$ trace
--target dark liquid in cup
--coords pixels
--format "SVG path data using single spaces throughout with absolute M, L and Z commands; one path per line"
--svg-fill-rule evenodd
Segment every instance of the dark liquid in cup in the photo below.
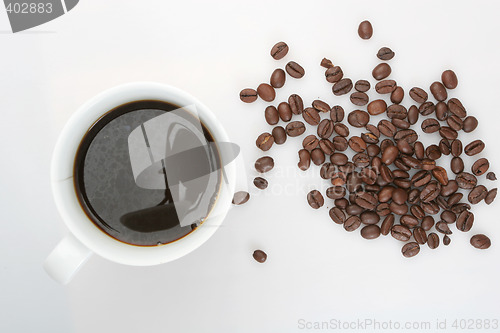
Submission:
M 179 239 L 187 235 L 197 228 L 210 213 L 218 196 L 221 178 L 220 157 L 212 136 L 203 123 L 191 112 L 178 106 L 161 101 L 151 100 L 145 100 L 128 103 L 114 108 L 99 119 L 88 131 L 80 143 L 75 160 L 74 169 L 74 183 L 79 202 L 90 219 L 104 232 L 115 239 L 132 245 L 149 246 L 165 244 Z M 158 158 L 158 151 L 166 150 L 165 156 Z M 206 170 L 209 176 L 200 174 Z M 182 225 L 178 221 L 184 216 Z

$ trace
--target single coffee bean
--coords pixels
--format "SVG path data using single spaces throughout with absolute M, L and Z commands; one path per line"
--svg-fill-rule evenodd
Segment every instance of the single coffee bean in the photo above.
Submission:
M 438 232 L 445 234 L 452 234 L 452 232 L 449 227 L 449 226 L 446 222 L 442 221 L 436 223 L 435 227 Z
M 391 73 L 391 66 L 386 63 L 380 63 L 374 68 L 372 72 L 372 76 L 377 80 L 381 80 L 387 78 Z
M 303 109 L 302 115 L 303 119 L 309 124 L 314 126 L 318 125 L 321 119 L 321 118 L 317 110 L 311 107 L 310 107 Z
M 331 199 L 339 199 L 344 197 L 346 193 L 346 191 L 345 187 L 339 186 L 332 186 L 334 187 L 329 187 L 326 191 L 326 196 Z
M 341 122 L 344 118 L 345 113 L 343 108 L 341 106 L 337 105 L 335 106 L 333 106 L 330 112 L 330 119 L 335 122 Z
M 409 179 L 410 177 L 409 173 L 406 171 L 398 169 L 395 169 L 393 172 L 394 177 L 397 178 L 405 178 Z
M 470 204 L 466 203 L 459 203 L 454 205 L 449 209 L 452 211 L 456 214 L 459 214 L 466 210 L 470 210 L 471 208 Z
M 404 189 L 400 188 L 395 188 L 392 193 L 392 201 L 400 205 L 405 204 L 405 203 L 408 198 L 407 192 Z
M 406 258 L 412 257 L 418 254 L 420 250 L 420 247 L 418 243 L 414 242 L 410 242 L 410 243 L 405 244 L 402 249 L 402 253 L 404 257 L 408 257 Z
M 443 243 L 446 247 L 447 246 L 451 243 L 451 240 L 449 236 L 448 235 L 444 235 L 443 239 Z
M 473 164 L 471 169 L 473 174 L 477 176 L 481 176 L 483 174 L 488 170 L 489 166 L 489 161 L 485 158 L 480 158 Z
M 413 228 L 417 226 L 419 223 L 417 219 L 414 216 L 410 215 L 402 215 L 400 219 L 400 223 L 405 226 L 409 228 Z
M 423 103 L 419 106 L 419 113 L 424 116 L 430 115 L 430 114 L 434 113 L 436 108 L 433 102 L 428 101 Z
M 353 151 L 358 152 L 362 152 L 367 149 L 365 148 L 367 147 L 366 144 L 360 137 L 356 136 L 352 136 L 349 140 L 348 142 L 349 146 Z
M 434 225 L 435 222 L 433 217 L 431 216 L 426 216 L 422 219 L 421 226 L 425 231 L 429 231 Z
M 381 60 L 385 60 L 384 61 L 390 60 L 394 57 L 395 53 L 388 47 L 381 47 L 377 53 L 377 57 Z
M 439 101 L 445 101 L 447 98 L 448 97 L 446 89 L 444 85 L 440 82 L 436 81 L 437 82 L 433 82 L 430 87 L 430 90 L 435 99 Z
M 320 177 L 323 179 L 331 179 L 331 178 L 336 171 L 336 167 L 332 164 L 327 162 L 322 165 L 320 169 Z M 328 190 L 326 191 L 327 197 L 330 197 L 329 194 Z M 332 190 L 336 188 L 331 188 Z M 337 199 L 336 197 L 332 199 Z M 344 195 L 340 196 L 343 197 Z
M 340 151 L 344 151 L 347 149 L 348 145 L 348 143 L 345 137 L 340 136 L 336 136 L 332 139 L 333 145 L 334 143 L 335 150 Z
M 241 205 L 245 203 L 249 200 L 250 196 L 250 195 L 248 192 L 244 191 L 239 191 L 234 194 L 232 202 L 235 205 Z
M 402 87 L 398 86 L 397 86 L 395 90 L 391 93 L 390 99 L 392 103 L 397 104 L 401 103 L 404 98 L 404 91 Z
M 320 165 L 324 163 L 325 161 L 325 156 L 322 150 L 318 148 L 314 148 L 310 153 L 312 162 L 316 165 Z
M 428 235 L 428 239 L 427 244 L 428 245 L 430 249 L 436 249 L 439 245 L 439 236 L 435 233 L 431 233 Z
M 309 151 L 305 149 L 301 149 L 298 153 L 299 157 L 298 167 L 303 171 L 307 170 L 310 166 L 311 157 Z
M 370 88 L 371 87 L 370 83 L 366 80 L 358 80 L 355 84 L 354 86 L 355 90 L 356 90 L 360 92 L 367 92 Z
M 418 120 L 419 116 L 419 112 L 418 108 L 414 105 L 412 105 L 408 110 L 407 116 L 409 124 L 414 125 Z
M 345 125 L 341 123 L 336 123 L 334 126 L 334 131 L 339 135 L 343 137 L 345 137 L 349 136 L 349 128 Z
M 286 72 L 292 77 L 297 79 L 302 78 L 305 74 L 305 70 L 297 63 L 293 61 L 289 61 L 285 67 Z
M 370 119 L 370 115 L 367 112 L 359 110 L 355 110 L 351 112 L 350 112 L 348 116 L 348 122 L 351 126 L 359 128 L 364 127 L 367 125 Z
M 315 190 L 313 190 L 309 192 L 307 196 L 307 200 L 309 204 L 313 209 L 317 209 L 323 206 L 324 202 L 324 199 L 322 195 L 319 191 Z
M 449 210 L 444 210 L 441 214 L 440 216 L 442 220 L 449 224 L 453 223 L 455 222 L 457 218 L 456 214 Z
M 448 108 L 451 113 L 454 114 L 460 118 L 465 118 L 467 115 L 466 110 L 462 104 L 459 100 L 455 98 L 451 98 L 447 103 Z
M 335 83 L 339 81 L 343 78 L 343 72 L 340 66 L 333 66 L 335 67 L 328 68 L 325 72 L 325 76 L 327 81 L 331 83 Z
M 455 193 L 449 196 L 447 203 L 448 203 L 448 206 L 452 206 L 458 203 L 463 198 L 463 194 L 461 193 Z
M 458 157 L 462 154 L 463 150 L 463 146 L 461 141 L 458 139 L 454 140 L 453 140 L 451 144 L 451 152 L 452 156 L 457 157 Z
M 378 82 L 375 87 L 376 92 L 380 94 L 387 94 L 391 93 L 395 90 L 397 86 L 396 81 L 392 80 L 383 80 L 379 82 Z
M 351 232 L 359 228 L 361 224 L 361 221 L 359 217 L 357 216 L 349 216 L 344 223 L 344 228 L 346 231 Z
M 428 184 L 431 180 L 432 178 L 428 171 L 422 170 L 414 174 L 414 175 L 411 179 L 412 184 L 413 182 L 413 186 L 419 187 Z
M 400 130 L 394 135 L 394 139 L 397 140 L 406 140 L 409 144 L 413 144 L 418 138 L 418 134 L 413 130 L 411 129 L 407 129 L 409 130 Z
M 456 131 L 460 131 L 463 127 L 463 120 L 455 115 L 450 115 L 446 120 L 448 126 Z
M 435 181 L 431 181 L 423 188 L 420 194 L 420 200 L 423 202 L 429 202 L 435 199 L 439 195 L 441 188 L 441 184 Z
M 444 126 L 440 128 L 439 133 L 442 137 L 448 140 L 455 140 L 458 136 L 458 132 L 449 127 L 445 126 Z
M 266 83 L 263 83 L 258 86 L 257 90 L 257 94 L 258 94 L 260 98 L 267 102 L 270 102 L 274 100 L 276 95 L 274 88 L 270 85 Z
M 487 197 L 488 191 L 484 185 L 479 185 L 475 187 L 469 192 L 468 199 L 468 201 L 472 204 L 477 204 Z
M 291 137 L 295 137 L 301 135 L 305 132 L 305 126 L 303 122 L 299 121 L 293 121 L 286 125 L 286 133 Z
M 284 122 L 287 122 L 291 120 L 292 116 L 292 112 L 290 106 L 287 102 L 281 102 L 278 106 L 277 110 L 280 117 Z
M 440 124 L 437 120 L 432 118 L 428 118 L 423 121 L 421 125 L 422 131 L 425 133 L 434 133 L 440 130 Z
M 355 204 L 351 204 L 347 206 L 346 209 L 347 214 L 354 216 L 357 216 L 361 214 L 364 210 L 363 208 Z
M 245 88 L 247 89 L 243 89 L 240 93 L 240 100 L 246 103 L 250 103 L 254 102 L 257 98 L 257 91 L 253 89 L 249 88 Z
M 325 155 L 332 155 L 335 151 L 335 147 L 332 141 L 331 141 L 327 139 L 321 139 L 319 143 L 319 148 L 322 150 Z
M 387 107 L 387 116 L 392 119 L 395 118 L 401 119 L 405 119 L 407 116 L 407 111 L 405 107 L 401 105 L 397 104 L 393 104 Z
M 358 28 L 358 34 L 360 37 L 361 38 L 366 40 L 371 38 L 373 34 L 373 28 L 370 22 L 366 20 L 362 22 L 361 22 Z
M 329 105 L 325 102 L 320 100 L 314 100 L 312 103 L 312 107 L 318 111 L 318 112 L 322 112 L 325 113 L 330 111 L 331 109 Z
M 277 110 L 276 107 L 272 106 L 268 106 L 265 110 L 265 116 L 266 122 L 270 125 L 274 125 L 278 123 L 279 121 L 279 115 Z
M 355 203 L 361 207 L 371 210 L 375 209 L 375 208 L 377 204 L 377 197 L 373 194 L 366 192 L 357 192 L 355 198 Z
M 360 215 L 361 221 L 364 224 L 377 224 L 380 220 L 380 216 L 376 213 L 372 211 L 365 211 Z
M 369 100 L 369 98 L 367 94 L 362 92 L 356 92 L 358 91 L 354 92 L 350 95 L 350 99 L 353 104 L 358 106 L 362 106 L 367 104 Z
M 464 119 L 463 124 L 463 131 L 467 133 L 474 131 L 477 128 L 478 124 L 478 119 L 473 116 L 468 116 Z
M 256 141 L 256 146 L 262 150 L 264 151 L 268 151 L 272 146 L 274 142 L 274 140 L 273 136 L 269 133 L 265 132 L 258 136 L 257 140 Z
M 276 144 L 280 145 L 285 143 L 287 138 L 287 134 L 285 130 L 282 126 L 276 126 L 278 127 L 274 127 L 272 131 L 272 135 Z
M 495 200 L 497 193 L 497 188 L 496 188 L 489 190 L 484 200 L 487 205 L 489 205 Z
M 431 145 L 427 147 L 425 151 L 425 155 L 430 159 L 432 160 L 436 160 L 439 159 L 442 155 L 441 151 L 437 145 Z
M 464 211 L 460 213 L 456 221 L 456 225 L 457 229 L 463 232 L 467 232 L 470 231 L 473 225 L 474 221 L 474 214 L 466 210 L 464 210 Z
M 387 165 L 391 165 L 399 155 L 399 151 L 397 147 L 395 146 L 390 146 L 385 149 L 382 155 L 382 162 Z
M 265 179 L 261 177 L 256 177 L 253 182 L 255 186 L 259 189 L 266 189 L 268 186 L 268 181 Z
M 348 93 L 352 90 L 353 86 L 351 79 L 347 78 L 343 78 L 337 82 L 333 85 L 332 90 L 333 94 L 337 96 L 343 95 Z
M 342 172 L 336 172 L 332 175 L 331 180 L 332 185 L 337 186 L 342 186 L 346 184 L 346 174 Z
M 334 66 L 332 62 L 330 62 L 332 61 L 326 58 L 323 58 L 320 63 L 320 67 L 321 66 L 325 68 L 330 68 Z
M 271 56 L 276 60 L 279 60 L 283 58 L 287 54 L 289 49 L 288 45 L 284 42 L 277 42 L 272 48 L 270 52 Z
M 272 157 L 268 156 L 264 156 L 256 160 L 255 165 L 255 169 L 260 173 L 265 173 L 273 169 L 274 165 L 274 161 Z
M 367 107 L 367 110 L 370 115 L 377 115 L 385 112 L 387 108 L 387 105 L 385 101 L 381 99 L 377 99 L 369 103 Z
M 451 70 L 445 70 L 442 74 L 441 79 L 445 87 L 449 89 L 453 89 L 457 87 L 458 83 L 458 80 L 456 74 Z
M 407 201 L 412 204 L 418 204 L 420 201 L 420 190 L 416 188 L 414 188 L 408 191 L 408 199 Z
M 416 102 L 419 103 L 423 103 L 427 101 L 428 95 L 423 89 L 417 87 L 413 87 L 409 92 L 410 97 Z
M 381 234 L 385 236 L 386 235 L 388 235 L 391 231 L 394 224 L 395 218 L 393 214 L 390 214 L 386 216 L 381 225 Z
M 334 128 L 334 122 L 329 119 L 323 119 L 319 124 L 317 128 L 317 133 L 320 138 L 327 139 L 333 134 Z
M 447 202 L 442 196 L 438 196 L 435 200 L 436 203 L 440 208 L 444 210 L 448 210 L 450 207 Z
M 267 255 L 264 251 L 260 250 L 255 250 L 253 253 L 253 257 L 256 261 L 260 263 L 264 263 L 267 259 Z
M 422 142 L 418 141 L 417 140 L 414 144 L 414 150 L 415 156 L 416 158 L 421 160 L 424 159 L 425 155 L 425 150 L 423 145 Z
M 416 242 L 421 245 L 425 244 L 428 240 L 428 238 L 425 230 L 421 227 L 415 227 L 413 231 L 413 235 Z
M 471 237 L 470 244 L 474 247 L 478 249 L 486 249 L 490 247 L 491 245 L 491 241 L 486 235 L 482 234 L 478 234 Z
M 455 193 L 458 189 L 458 185 L 457 181 L 453 179 L 454 180 L 449 180 L 448 184 L 442 187 L 440 194 L 445 197 L 449 196 Z
M 345 214 L 342 210 L 337 207 L 334 207 L 330 209 L 329 214 L 330 217 L 334 222 L 338 224 L 342 224 L 344 223 L 346 218 Z
M 480 153 L 484 148 L 485 146 L 484 142 L 480 140 L 474 140 L 466 146 L 465 146 L 464 150 L 465 154 L 469 156 L 473 156 Z
M 488 172 L 488 174 L 486 176 L 487 179 L 493 181 L 497 180 L 496 176 L 494 172 Z
M 270 84 L 275 88 L 279 88 L 283 87 L 285 83 L 286 77 L 285 71 L 279 68 L 274 70 L 270 78 Z
M 346 210 L 349 204 L 349 200 L 348 200 L 344 198 L 342 198 L 334 200 L 334 206 L 340 208 L 342 210 Z
M 380 168 L 380 176 L 384 182 L 389 183 L 393 181 L 394 180 L 394 176 L 392 172 L 387 165 L 383 164 L 382 164 Z
M 377 127 L 382 134 L 388 137 L 392 137 L 396 134 L 397 130 L 397 129 L 390 121 L 383 119 L 378 123 Z
M 299 95 L 295 94 L 291 94 L 288 99 L 288 103 L 290 107 L 293 114 L 297 115 L 302 113 L 304 109 L 303 102 L 302 98 Z
M 410 123 L 403 119 L 396 118 L 392 118 L 391 121 L 397 128 L 402 129 L 409 129 L 411 125 Z
M 368 155 L 364 153 L 356 153 L 352 158 L 352 160 L 355 166 L 358 167 L 367 167 L 370 163 L 370 159 Z
M 361 137 L 367 144 L 375 144 L 379 142 L 379 138 L 375 135 L 372 133 L 363 133 L 362 132 Z M 378 154 L 378 152 L 373 155 L 374 156 Z M 373 145 L 374 147 L 378 147 L 379 146 Z M 377 130 L 378 132 L 378 129 Z
M 448 183 L 449 182 L 447 173 L 445 169 L 439 166 L 437 166 L 433 169 L 432 170 L 432 174 L 434 177 L 441 185 L 446 186 Z
M 380 227 L 377 225 L 367 225 L 361 229 L 361 236 L 366 239 L 374 239 L 379 237 L 380 235 Z
M 335 153 L 331 155 L 330 159 L 331 163 L 338 166 L 339 165 L 344 165 L 348 162 L 348 158 L 345 154 L 341 153 Z
M 459 157 L 453 157 L 450 164 L 452 172 L 456 174 L 459 174 L 463 172 L 464 168 L 464 164 L 463 160 Z
M 438 102 L 436 105 L 436 118 L 441 121 L 443 121 L 447 119 L 449 115 L 448 107 L 446 103 L 442 102 Z
M 382 187 L 382 188 L 379 193 L 378 196 L 380 202 L 388 202 L 392 197 L 392 192 L 396 189 L 392 186 L 387 185 L 387 186 Z
M 311 151 L 319 145 L 319 139 L 314 135 L 308 135 L 303 139 L 303 143 L 302 144 L 304 149 Z

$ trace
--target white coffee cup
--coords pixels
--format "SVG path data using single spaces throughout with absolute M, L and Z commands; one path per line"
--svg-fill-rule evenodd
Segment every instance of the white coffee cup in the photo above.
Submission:
M 75 189 L 73 176 L 75 156 L 81 141 L 91 126 L 103 115 L 117 106 L 133 101 L 146 100 L 159 100 L 181 106 L 186 105 L 194 105 L 200 119 L 212 134 L 215 142 L 229 142 L 226 132 L 212 112 L 195 98 L 182 90 L 167 85 L 151 82 L 135 82 L 112 88 L 96 96 L 79 108 L 65 126 L 59 138 L 54 151 L 51 170 L 51 182 L 56 205 L 64 222 L 69 229 L 69 233 L 57 246 L 45 261 L 44 268 L 53 279 L 64 284 L 68 283 L 84 262 L 94 253 L 114 262 L 138 266 L 157 265 L 177 259 L 196 249 L 211 237 L 223 221 L 231 204 L 236 183 L 236 167 L 233 155 L 220 152 L 221 163 L 224 167 L 225 185 L 221 187 L 217 201 L 210 214 L 200 226 L 186 236 L 170 243 L 158 246 L 136 246 L 121 242 L 105 233 L 92 222 L 81 207 Z

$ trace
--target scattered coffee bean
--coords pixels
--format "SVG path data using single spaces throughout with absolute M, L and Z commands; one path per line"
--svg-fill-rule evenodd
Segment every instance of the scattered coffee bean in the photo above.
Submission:
M 465 118 L 467 115 L 466 111 L 462 104 L 459 100 L 455 98 L 451 98 L 448 102 L 447 105 L 450 112 L 461 118 Z
M 477 178 L 473 175 L 464 171 L 456 176 L 456 180 L 459 187 L 459 188 L 464 189 L 472 189 L 476 186 L 477 182 Z
M 245 203 L 249 200 L 250 196 L 250 195 L 248 192 L 244 191 L 239 191 L 235 193 L 233 197 L 232 203 L 236 205 L 241 205 Z
M 253 257 L 256 261 L 260 263 L 264 263 L 267 259 L 267 255 L 264 251 L 260 250 L 255 250 L 253 253 Z
M 367 104 L 369 100 L 369 99 L 368 95 L 362 92 L 358 92 L 356 91 L 350 95 L 350 99 L 353 104 L 358 106 L 362 106 Z
M 348 122 L 351 126 L 359 128 L 364 127 L 367 125 L 370 119 L 370 115 L 367 112 L 359 110 L 355 110 L 355 111 L 350 112 L 348 116 Z
M 257 89 L 257 93 L 261 99 L 262 99 L 267 102 L 270 102 L 274 100 L 276 95 L 275 92 L 274 88 L 270 85 L 266 83 L 263 83 L 259 85 Z
M 293 61 L 289 61 L 285 67 L 286 72 L 292 77 L 297 79 L 302 78 L 305 74 L 305 70 L 297 63 Z
M 449 112 L 447 104 L 443 102 L 438 102 L 436 105 L 436 118 L 441 121 L 445 121 L 448 117 L 449 116 Z
M 425 230 L 421 227 L 415 227 L 413 231 L 413 235 L 416 242 L 421 245 L 425 244 L 428 240 L 428 238 Z
M 378 82 L 375 87 L 376 92 L 380 94 L 387 94 L 391 93 L 395 90 L 397 86 L 396 81 L 392 80 L 383 80 L 379 82 Z
M 395 218 L 396 217 L 392 214 L 390 214 L 386 216 L 382 223 L 381 228 L 381 234 L 384 235 L 384 236 L 389 234 L 389 231 L 390 233 L 394 224 Z
M 240 100 L 246 103 L 251 103 L 255 101 L 256 101 L 258 95 L 256 90 L 249 88 L 245 88 L 247 89 L 243 89 L 240 93 Z
M 265 110 L 265 116 L 266 122 L 270 125 L 274 125 L 278 123 L 279 121 L 279 114 L 275 106 L 267 106 Z
M 277 42 L 272 48 L 270 52 L 271 56 L 276 60 L 279 60 L 286 56 L 286 53 L 287 55 L 289 49 L 288 45 L 284 42 Z
M 469 192 L 468 199 L 468 201 L 472 204 L 477 204 L 487 197 L 488 191 L 484 185 L 479 185 L 475 187 Z
M 302 113 L 302 115 L 303 119 L 309 124 L 314 126 L 318 125 L 321 119 L 321 118 L 317 110 L 313 108 L 309 107 L 307 109 L 306 107 Z
M 435 233 L 430 233 L 428 236 L 427 245 L 428 245 L 430 249 L 436 249 L 439 245 L 440 240 L 438 235 Z
M 453 140 L 451 144 L 451 152 L 452 156 L 457 157 L 458 157 L 462 154 L 463 150 L 463 146 L 461 141 L 458 139 L 454 140 Z
M 483 174 L 488 170 L 489 166 L 489 161 L 485 158 L 481 158 L 474 162 L 474 163 L 471 168 L 472 173 L 477 176 L 481 176 Z
M 331 108 L 330 115 L 330 119 L 335 122 L 341 122 L 344 118 L 345 113 L 343 108 L 341 106 L 337 105 Z
M 495 200 L 497 193 L 497 188 L 493 188 L 495 189 L 491 189 L 487 194 L 487 195 L 484 200 L 485 200 L 485 203 L 489 205 L 490 204 Z
M 480 140 L 475 140 L 468 144 L 464 149 L 465 154 L 469 156 L 473 156 L 480 153 L 484 148 L 485 146 L 484 142 Z
M 428 118 L 423 121 L 421 125 L 422 131 L 425 133 L 434 133 L 440 130 L 440 124 L 437 120 L 432 118 Z
M 464 211 L 460 213 L 456 221 L 456 225 L 457 229 L 463 232 L 466 232 L 470 231 L 473 225 L 474 221 L 474 215 L 470 212 L 466 210 L 464 210 Z
M 272 146 L 274 142 L 274 140 L 273 136 L 269 133 L 265 132 L 267 133 L 263 133 L 257 138 L 256 143 L 257 147 L 264 151 L 268 151 Z
M 367 92 L 370 88 L 371 87 L 370 83 L 366 80 L 358 80 L 355 84 L 354 88 L 359 92 Z
M 352 90 L 353 86 L 351 79 L 347 78 L 343 78 L 337 82 L 333 85 L 332 90 L 333 94 L 337 96 L 343 95 L 348 93 Z
M 336 123 L 334 126 L 334 130 L 339 136 L 346 137 L 349 135 L 349 128 L 345 125 L 341 123 Z M 339 150 L 341 150 L 340 148 Z
M 380 48 L 377 54 L 377 56 L 380 60 L 384 60 L 385 61 L 390 60 L 394 57 L 395 53 L 388 47 L 383 47 L 381 48 Z
M 325 156 L 322 150 L 318 148 L 314 148 L 310 153 L 312 162 L 316 165 L 320 165 L 324 163 L 325 161 Z
M 463 160 L 459 157 L 453 157 L 451 161 L 451 169 L 453 173 L 458 174 L 462 173 L 464 169 L 464 164 Z
M 268 156 L 264 156 L 256 160 L 255 165 L 255 169 L 260 173 L 265 173 L 273 169 L 274 165 L 274 161 L 272 157 Z
M 335 83 L 339 81 L 343 78 L 343 72 L 340 66 L 334 66 L 330 68 L 328 68 L 325 72 L 325 76 L 327 81 L 331 83 Z
M 470 244 L 474 247 L 478 249 L 488 249 L 491 245 L 491 241 L 486 235 L 482 234 L 478 234 L 473 236 L 472 237 L 470 240 Z
M 460 131 L 463 127 L 463 120 L 455 115 L 450 115 L 446 120 L 448 126 L 456 131 Z
M 359 217 L 357 216 L 349 216 L 344 223 L 344 228 L 346 231 L 351 232 L 359 228 L 361 224 L 361 221 Z
M 417 87 L 413 87 L 409 92 L 410 97 L 416 102 L 419 103 L 423 103 L 427 101 L 428 95 L 423 89 Z
M 456 88 L 458 84 L 458 80 L 456 74 L 451 70 L 445 70 L 442 74 L 441 79 L 445 87 L 449 89 L 454 89 Z
M 446 222 L 442 221 L 436 223 L 435 227 L 438 232 L 445 234 L 451 234 L 452 232 L 449 228 L 448 224 Z
M 270 78 L 270 84 L 275 88 L 280 88 L 284 86 L 286 78 L 285 71 L 283 71 L 283 70 L 279 68 L 274 70 Z
M 299 95 L 295 94 L 291 94 L 288 99 L 288 103 L 290 107 L 293 114 L 297 115 L 302 113 L 304 109 L 303 102 L 302 98 Z
M 411 238 L 412 234 L 412 233 L 408 227 L 401 225 L 394 225 L 391 229 L 391 233 L 392 237 L 400 241 L 406 242 L 407 241 Z
M 361 236 L 366 239 L 374 239 L 379 237 L 380 235 L 380 227 L 377 225 L 367 225 L 361 229 Z
M 323 58 L 321 61 L 320 66 L 324 67 L 325 68 L 330 68 L 334 66 L 332 62 L 330 62 L 332 61 L 326 58 Z
M 317 110 L 318 112 L 322 112 L 325 113 L 330 111 L 331 109 L 329 105 L 325 102 L 320 100 L 314 100 L 312 103 L 313 108 Z
M 293 121 L 286 125 L 286 132 L 288 136 L 293 137 L 299 136 L 303 134 L 305 131 L 305 126 L 303 122 L 299 121 Z
M 478 120 L 473 116 L 468 116 L 464 119 L 463 124 L 463 131 L 467 133 L 469 133 L 473 131 L 477 128 L 478 124 Z
M 405 244 L 402 249 L 402 253 L 404 257 L 408 257 L 406 258 L 412 257 L 418 254 L 420 250 L 420 247 L 418 243 L 414 242 L 410 242 L 410 243 Z
M 311 151 L 319 145 L 319 139 L 314 135 L 309 135 L 305 137 L 303 141 L 303 148 L 309 151 Z
M 292 117 L 292 113 L 290 105 L 286 102 L 281 102 L 278 106 L 277 110 L 280 118 L 281 118 L 282 121 L 286 122 L 290 121 Z
M 433 217 L 431 216 L 426 216 L 422 219 L 421 226 L 425 231 L 428 231 L 434 226 L 435 222 Z
M 255 186 L 259 189 L 266 189 L 268 186 L 268 181 L 265 179 L 261 177 L 256 177 L 253 182 Z
M 430 90 L 435 99 L 439 101 L 445 101 L 447 98 L 448 97 L 446 89 L 444 85 L 440 82 L 436 81 L 437 82 L 433 82 L 430 87 Z
M 341 209 L 337 207 L 334 207 L 330 209 L 329 213 L 331 220 L 338 224 L 342 224 L 344 223 L 346 218 L 345 213 Z
M 497 180 L 496 176 L 494 172 L 488 172 L 488 174 L 486 176 L 487 179 L 493 181 Z
M 324 202 L 324 199 L 322 195 L 319 191 L 315 190 L 313 190 L 309 192 L 307 196 L 307 200 L 309 204 L 312 208 L 317 209 L 323 206 Z
M 372 72 L 372 76 L 377 80 L 381 80 L 387 78 L 391 73 L 391 67 L 386 63 L 380 63 L 374 68 Z
M 272 135 L 276 144 L 280 145 L 285 143 L 287 139 L 287 134 L 285 130 L 282 126 L 275 126 L 272 131 Z
M 402 87 L 398 86 L 397 86 L 395 90 L 391 93 L 390 99 L 392 103 L 397 104 L 401 103 L 404 98 L 404 91 Z
M 305 149 L 301 149 L 298 153 L 299 157 L 298 167 L 303 171 L 307 170 L 310 166 L 311 157 L 309 151 Z
M 377 115 L 385 112 L 387 108 L 387 105 L 385 101 L 381 99 L 377 99 L 369 103 L 367 107 L 367 110 L 370 115 Z
M 360 37 L 361 38 L 366 40 L 371 38 L 373 34 L 373 28 L 370 22 L 365 20 L 366 21 L 361 22 L 358 28 L 358 34 Z

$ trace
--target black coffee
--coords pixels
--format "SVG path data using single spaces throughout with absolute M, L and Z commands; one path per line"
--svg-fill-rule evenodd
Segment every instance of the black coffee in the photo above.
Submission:
M 88 216 L 100 229 L 115 239 L 132 245 L 149 246 L 165 244 L 181 238 L 192 232 L 209 214 L 217 198 L 221 182 L 220 156 L 211 134 L 194 113 L 178 106 L 161 101 L 151 100 L 141 100 L 118 106 L 101 117 L 88 131 L 81 142 L 75 159 L 74 170 L 74 185 L 81 205 Z

